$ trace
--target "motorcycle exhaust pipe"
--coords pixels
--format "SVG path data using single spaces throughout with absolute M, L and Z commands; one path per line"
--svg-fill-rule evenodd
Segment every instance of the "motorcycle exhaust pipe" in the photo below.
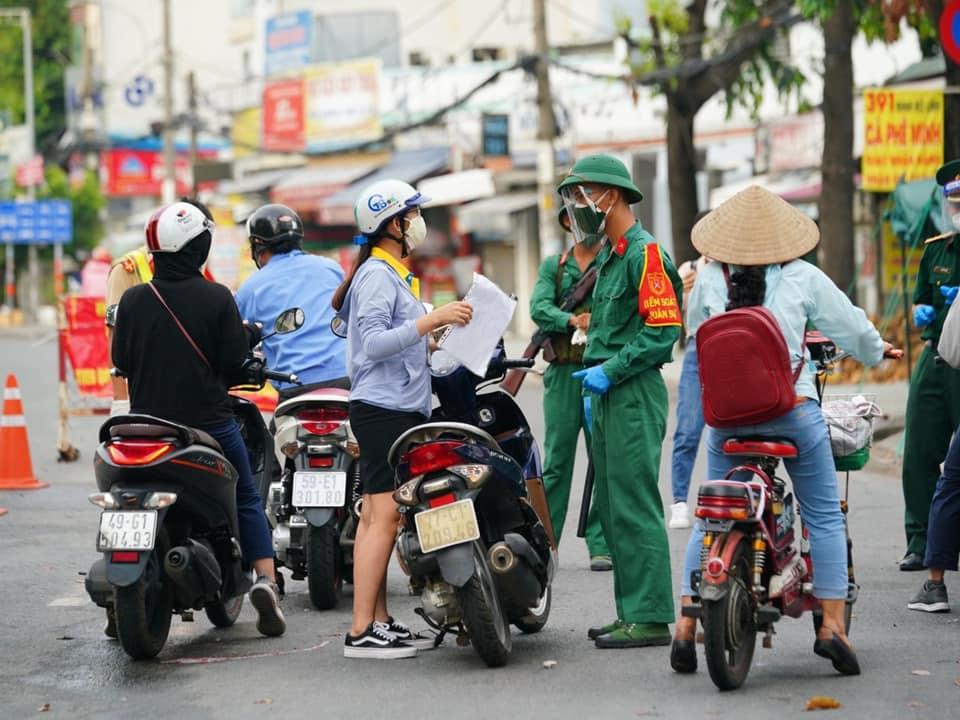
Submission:
M 215 556 L 204 546 L 189 540 L 190 545 L 171 548 L 164 557 L 164 571 L 177 587 L 192 599 L 215 595 L 222 581 L 220 571 Z
M 503 542 L 499 542 L 490 547 L 488 554 L 490 564 L 493 571 L 500 574 L 506 574 L 512 571 L 517 565 L 517 557 L 508 545 Z

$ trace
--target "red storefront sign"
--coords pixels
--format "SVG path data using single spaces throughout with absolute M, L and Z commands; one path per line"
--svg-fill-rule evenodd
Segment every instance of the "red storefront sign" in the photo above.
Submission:
M 305 92 L 302 78 L 269 83 L 264 87 L 263 98 L 262 145 L 264 150 L 275 151 L 290 151 L 303 150 L 305 143 Z
M 162 183 L 164 176 L 164 162 L 162 152 L 153 150 L 139 150 L 119 148 L 114 148 L 101 152 L 101 169 L 102 181 L 105 193 L 110 196 L 159 196 L 162 192 Z M 189 194 L 191 190 L 190 183 L 191 176 L 189 158 L 183 154 L 175 158 L 176 193 L 180 195 Z M 217 153 L 209 150 L 198 152 L 199 158 L 215 158 Z M 201 183 L 200 188 L 205 189 L 214 187 L 215 183 Z

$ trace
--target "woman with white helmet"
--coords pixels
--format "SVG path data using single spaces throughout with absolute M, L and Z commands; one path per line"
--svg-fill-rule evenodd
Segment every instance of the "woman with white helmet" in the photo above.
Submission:
M 360 233 L 355 239 L 361 250 L 350 272 L 331 302 L 347 325 L 347 367 L 351 382 L 350 423 L 362 451 L 359 462 L 363 494 L 362 512 L 354 549 L 354 598 L 352 627 L 345 640 L 344 657 L 393 659 L 416 656 L 418 647 L 432 646 L 389 615 L 386 604 L 386 573 L 399 519 L 398 508 L 391 495 L 395 488 L 394 474 L 387 461 L 388 449 L 402 433 L 428 420 L 431 410 L 431 389 L 428 365 L 428 334 L 444 325 L 469 323 L 473 311 L 468 303 L 454 302 L 428 313 L 420 300 L 418 280 L 403 261 L 426 237 L 426 226 L 419 208 L 429 200 L 404 181 L 385 179 L 364 189 L 355 205 L 355 217 Z

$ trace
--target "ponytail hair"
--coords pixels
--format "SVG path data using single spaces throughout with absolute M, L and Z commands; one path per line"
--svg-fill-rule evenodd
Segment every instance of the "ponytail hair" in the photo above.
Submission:
M 366 243 L 362 244 L 350 270 L 343 281 L 334 293 L 331 304 L 334 309 L 339 312 L 342 308 L 346 297 L 356 273 L 362 264 L 370 258 L 374 245 L 373 240 L 368 238 Z
M 730 284 L 726 309 L 731 310 L 738 308 L 763 305 L 766 291 L 766 266 L 759 265 L 757 266 L 746 266 L 733 273 L 730 279 Z

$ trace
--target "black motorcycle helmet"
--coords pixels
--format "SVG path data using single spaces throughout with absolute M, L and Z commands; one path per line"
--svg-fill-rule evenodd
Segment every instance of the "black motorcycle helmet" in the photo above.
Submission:
M 303 239 L 303 224 L 297 213 L 287 206 L 276 204 L 268 204 L 257 209 L 247 220 L 247 233 L 251 249 L 251 256 L 259 268 L 258 254 L 268 249 L 272 254 L 281 254 L 302 248 Z

